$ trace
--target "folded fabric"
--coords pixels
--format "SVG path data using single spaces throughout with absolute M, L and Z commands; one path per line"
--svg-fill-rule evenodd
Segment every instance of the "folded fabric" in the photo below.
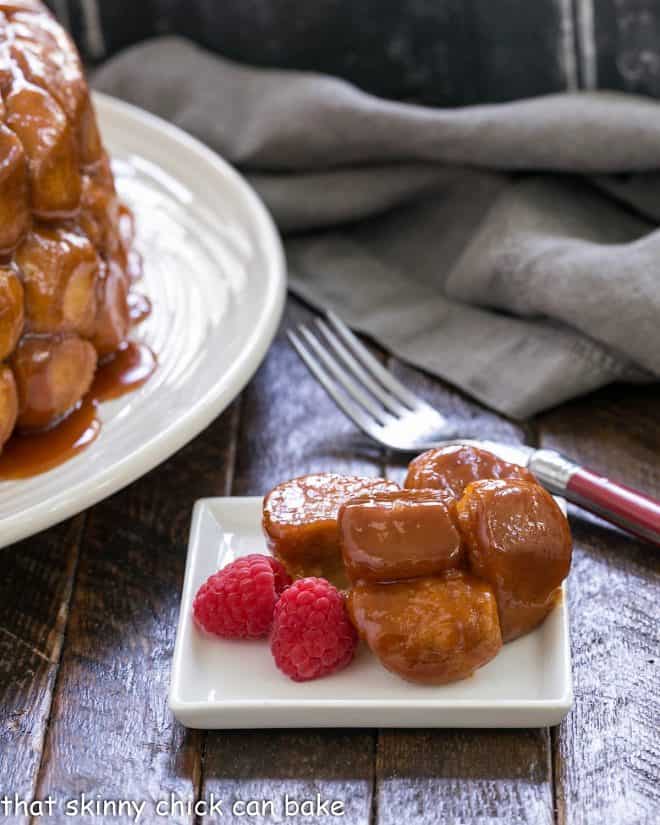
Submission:
M 308 73 L 250 68 L 228 61 L 177 37 L 147 41 L 116 56 L 95 73 L 94 86 L 150 110 L 195 135 L 243 170 L 268 205 L 285 236 L 290 289 L 319 308 L 329 308 L 400 357 L 447 380 L 498 411 L 522 418 L 615 380 L 652 381 L 660 377 L 660 232 L 654 231 L 660 215 L 660 105 L 652 100 L 611 93 L 572 93 L 510 103 L 438 110 L 375 98 L 338 79 Z

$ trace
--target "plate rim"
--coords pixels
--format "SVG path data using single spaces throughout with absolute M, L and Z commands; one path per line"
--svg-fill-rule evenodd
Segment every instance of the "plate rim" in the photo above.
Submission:
M 572 708 L 574 695 L 573 687 L 566 580 L 562 585 L 562 636 L 564 643 L 558 654 L 562 660 L 562 667 L 568 678 L 561 694 L 551 699 L 451 699 L 435 698 L 410 700 L 404 699 L 309 699 L 301 697 L 255 700 L 228 700 L 212 703 L 205 701 L 184 701 L 179 692 L 183 668 L 183 646 L 184 626 L 189 619 L 183 607 L 192 601 L 194 556 L 204 515 L 211 506 L 232 507 L 236 506 L 253 507 L 263 500 L 263 496 L 211 496 L 196 500 L 193 508 L 171 669 L 168 702 L 171 711 L 180 722 L 189 727 L 197 727 L 195 717 L 213 714 L 254 711 L 256 706 L 263 710 L 300 711 L 302 716 L 301 727 L 342 727 L 341 723 L 310 721 L 309 713 L 339 711 L 343 709 L 363 710 L 367 709 L 379 712 L 406 710 L 426 712 L 454 710 L 495 713 L 499 711 L 516 710 L 545 713 L 544 720 L 532 724 L 528 719 L 518 727 L 545 727 L 559 722 Z M 280 724 L 257 724 L 249 726 L 255 729 L 294 727 L 289 720 Z M 227 718 L 219 721 L 217 728 L 245 727 L 241 716 L 235 725 Z M 510 719 L 503 725 L 489 724 L 477 718 L 474 727 L 513 727 Z M 466 724 L 437 724 L 432 720 L 424 720 L 431 727 L 471 727 Z M 419 726 L 420 720 L 404 722 L 399 720 L 392 726 L 405 728 Z M 386 727 L 368 720 L 363 723 L 349 723 L 349 727 Z
M 271 262 L 271 272 L 260 315 L 259 333 L 241 353 L 218 382 L 210 386 L 193 408 L 166 429 L 151 443 L 113 463 L 110 471 L 105 470 L 96 477 L 93 486 L 83 480 L 65 492 L 67 497 L 53 503 L 53 496 L 29 509 L 3 518 L 0 536 L 0 549 L 47 529 L 89 508 L 130 484 L 150 471 L 188 443 L 221 414 L 246 385 L 261 364 L 276 334 L 283 313 L 286 293 L 286 267 L 283 246 L 273 219 L 261 199 L 243 176 L 218 154 L 195 138 L 159 117 L 131 104 L 106 94 L 93 91 L 92 98 L 99 119 L 114 115 L 129 121 L 138 121 L 184 147 L 204 164 L 222 177 L 242 200 L 255 220 L 254 227 L 263 245 L 264 254 Z

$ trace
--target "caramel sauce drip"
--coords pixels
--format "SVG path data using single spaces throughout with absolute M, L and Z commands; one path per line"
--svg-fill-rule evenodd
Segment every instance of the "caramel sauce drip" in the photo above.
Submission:
M 0 480 L 22 479 L 43 473 L 71 459 L 95 441 L 101 429 L 101 422 L 98 416 L 98 406 L 100 402 L 118 398 L 142 386 L 155 371 L 157 364 L 156 357 L 149 347 L 142 343 L 125 342 L 111 359 L 99 366 L 90 391 L 71 413 L 54 427 L 44 432 L 14 433 L 0 453 Z
M 142 322 L 151 314 L 152 306 L 150 299 L 142 293 L 131 290 L 128 295 L 128 304 L 130 321 L 132 325 L 136 325 Z
M 0 480 L 23 479 L 46 472 L 78 454 L 96 439 L 101 428 L 101 423 L 97 416 L 97 404 L 90 398 L 85 398 L 66 418 L 53 428 L 47 431 L 22 435 L 15 432 L 4 447 L 0 457 Z
M 154 372 L 157 365 L 157 360 L 155 355 L 149 347 L 143 344 L 130 341 L 122 344 L 114 356 L 99 367 L 94 378 L 89 394 L 95 401 L 100 402 L 118 398 L 142 386 Z

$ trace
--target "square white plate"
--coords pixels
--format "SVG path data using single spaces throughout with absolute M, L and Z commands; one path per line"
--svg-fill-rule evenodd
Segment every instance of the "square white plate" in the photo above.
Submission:
M 192 602 L 197 589 L 209 575 L 237 557 L 256 552 L 268 552 L 261 531 L 261 497 L 247 498 L 214 498 L 197 501 L 194 509 L 183 594 L 171 676 L 170 706 L 177 719 L 189 728 L 376 727 L 535 727 L 558 724 L 572 705 L 572 691 L 566 593 L 547 620 L 534 632 L 505 646 L 497 657 L 469 679 L 444 686 L 423 686 L 411 684 L 386 671 L 362 643 L 353 662 L 343 671 L 315 681 L 295 683 L 279 672 L 272 659 L 267 641 L 225 641 L 206 636 L 197 629 L 192 618 Z

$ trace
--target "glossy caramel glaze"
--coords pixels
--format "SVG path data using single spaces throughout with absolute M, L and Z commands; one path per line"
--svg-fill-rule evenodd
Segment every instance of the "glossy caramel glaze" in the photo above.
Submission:
M 92 334 L 97 309 L 96 283 L 101 262 L 91 242 L 84 236 L 60 226 L 53 227 L 42 224 L 33 226 L 16 251 L 15 260 L 21 273 L 25 292 L 25 332 L 52 334 L 75 332 L 87 337 Z
M 0 444 L 3 444 L 9 437 L 13 431 L 18 413 L 18 398 L 14 376 L 10 368 L 5 365 L 0 364 Z
M 130 311 L 128 303 L 129 283 L 124 272 L 112 261 L 104 265 L 97 283 L 97 310 L 93 332 L 91 340 L 100 358 L 103 359 L 117 350 L 127 337 L 131 324 Z
M 27 162 L 20 139 L 5 124 L 0 124 L 0 254 L 5 255 L 10 254 L 16 246 L 27 229 L 30 217 L 27 166 Z
M 492 479 L 509 478 L 535 481 L 534 477 L 526 468 L 504 461 L 488 451 L 467 445 L 457 445 L 441 448 L 431 449 L 418 456 L 410 462 L 404 488 L 429 488 L 443 490 L 456 499 L 460 498 L 468 484 L 481 479 Z
M 152 305 L 150 299 L 145 295 L 132 289 L 128 296 L 128 306 L 130 323 L 136 325 L 148 318 L 152 310 Z
M 451 570 L 441 575 L 385 584 L 361 583 L 352 588 L 348 597 L 349 614 L 360 635 L 387 669 L 410 681 L 427 684 L 443 684 L 465 678 L 492 659 L 500 650 L 502 643 L 494 594 L 488 584 L 463 571 Z
M 15 432 L 6 444 L 0 456 L 0 480 L 13 480 L 31 477 L 50 470 L 75 456 L 91 444 L 100 433 L 101 423 L 97 416 L 97 405 L 91 397 L 86 396 L 67 417 L 49 430 L 26 434 Z
M 46 219 L 69 217 L 75 215 L 79 204 L 82 186 L 73 126 L 54 98 L 44 89 L 28 81 L 16 62 L 13 67 L 11 84 L 5 98 L 6 124 L 18 137 L 24 149 L 29 173 L 30 210 L 33 214 Z
M 74 335 L 55 337 L 23 337 L 11 358 L 11 364 L 16 380 L 19 402 L 17 425 L 22 431 L 46 429 L 72 410 L 91 386 L 97 363 L 96 351 L 90 343 Z
M 383 582 L 436 574 L 459 566 L 462 560 L 461 538 L 451 512 L 452 504 L 443 492 L 431 490 L 401 490 L 362 495 L 343 504 L 338 517 L 344 563 L 348 577 L 353 582 L 360 581 Z
M 130 341 L 123 343 L 115 353 L 97 369 L 90 391 L 90 396 L 98 402 L 115 399 L 135 390 L 144 384 L 154 372 L 157 366 L 157 358 L 151 349 L 143 343 Z
M 280 484 L 265 496 L 263 507 L 263 528 L 270 550 L 284 565 L 292 577 L 319 576 L 326 578 L 342 590 L 348 585 L 342 559 L 337 518 L 340 507 L 349 499 L 363 493 L 400 489 L 394 482 L 381 479 L 323 473 L 302 476 Z
M 17 343 L 23 329 L 24 317 L 24 291 L 21 281 L 14 270 L 8 267 L 0 267 L 0 361 L 10 355 Z M 3 442 L 0 438 L 0 447 Z
M 558 589 L 568 574 L 571 562 L 572 542 L 568 521 L 551 495 L 538 484 L 520 480 L 485 480 L 470 484 L 457 505 L 458 523 L 465 542 L 470 567 L 473 573 L 491 584 L 496 595 L 503 639 L 509 641 L 531 630 L 543 621 L 554 605 L 559 594 Z
M 70 413 L 54 426 L 46 430 L 24 434 L 15 431 L 0 454 L 0 480 L 26 478 L 49 470 L 70 459 L 91 444 L 99 434 L 102 425 L 97 415 L 98 402 L 119 397 L 134 390 L 146 382 L 156 367 L 156 357 L 146 345 L 128 341 L 111 359 L 98 367 L 89 391 Z M 4 420 L 3 409 L 11 411 L 13 404 L 16 418 L 17 402 L 13 373 L 8 369 L 0 366 L 0 422 Z
M 110 162 L 101 141 L 81 62 L 72 41 L 41 2 L 0 2 L 0 362 L 15 373 L 19 402 L 18 427 L 31 430 L 52 428 L 62 416 L 77 407 L 91 380 L 89 374 L 98 360 L 106 360 L 126 342 L 132 321 L 129 303 L 130 285 L 140 274 L 140 257 L 133 248 L 134 230 L 131 212 L 117 198 Z M 11 434 L 11 410 L 0 407 L 0 449 Z

